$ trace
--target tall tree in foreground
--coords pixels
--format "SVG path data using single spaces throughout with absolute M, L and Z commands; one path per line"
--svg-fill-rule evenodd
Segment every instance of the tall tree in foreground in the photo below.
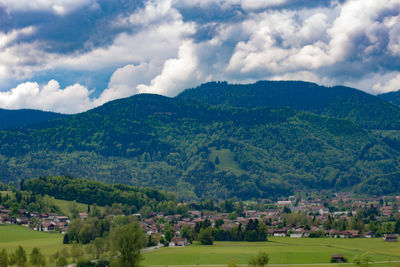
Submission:
M 31 253 L 30 256 L 30 261 L 32 265 L 33 266 L 38 267 L 42 267 L 46 265 L 46 261 L 44 256 L 38 248 L 33 248 Z
M 9 262 L 8 257 L 8 255 L 5 249 L 4 249 L 0 251 L 0 267 L 8 267 Z
M 269 255 L 265 252 L 259 252 L 258 255 L 254 256 L 249 259 L 249 265 L 255 267 L 263 267 L 268 264 L 269 260 Z
M 25 250 L 20 246 L 19 245 L 14 254 L 15 264 L 16 265 L 19 267 L 23 267 L 26 266 L 27 262 L 27 258 Z
M 112 231 L 111 241 L 112 249 L 114 253 L 115 257 L 111 264 L 112 267 L 134 267 L 139 266 L 142 259 L 142 257 L 140 253 L 140 249 L 144 246 L 144 234 L 142 230 L 137 222 L 131 223 L 125 225 L 119 226 Z

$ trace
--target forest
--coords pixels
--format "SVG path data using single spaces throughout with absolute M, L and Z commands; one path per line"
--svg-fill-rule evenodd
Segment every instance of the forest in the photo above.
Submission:
M 400 170 L 400 143 L 399 128 L 400 108 L 379 98 L 351 88 L 342 87 L 333 89 L 303 82 L 260 82 L 249 85 L 232 85 L 222 82 L 205 84 L 197 88 L 187 90 L 173 99 L 158 95 L 143 94 L 113 101 L 87 112 L 29 125 L 0 131 L 0 176 L 3 183 L 16 182 L 36 177 L 57 176 L 66 176 L 96 180 L 112 184 L 124 184 L 139 187 L 147 187 L 174 192 L 178 200 L 225 199 L 233 197 L 242 199 L 261 198 L 271 198 L 292 194 L 298 191 L 327 189 L 332 191 L 351 190 L 359 194 L 390 194 L 399 190 L 399 185 L 394 178 Z M 378 187 L 374 181 L 392 181 L 390 186 Z

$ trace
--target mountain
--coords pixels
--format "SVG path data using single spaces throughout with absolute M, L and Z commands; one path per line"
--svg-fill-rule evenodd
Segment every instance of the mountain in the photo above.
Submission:
M 62 117 L 67 115 L 60 114 L 58 113 L 48 112 L 37 110 L 24 109 L 18 110 L 10 110 L 0 109 L 0 130 L 9 128 L 22 126 L 24 125 L 37 123 Z
M 201 93 L 205 93 L 204 86 L 186 91 L 176 98 L 170 98 L 158 95 L 143 94 L 110 102 L 102 106 L 86 112 L 28 126 L 0 131 L 0 180 L 6 182 L 41 176 L 67 175 L 73 177 L 94 179 L 110 183 L 120 183 L 137 186 L 146 186 L 175 192 L 180 199 L 228 198 L 235 197 L 243 199 L 262 198 L 292 194 L 297 191 L 349 190 L 353 187 L 360 192 L 379 193 L 379 189 L 367 182 L 400 171 L 400 138 L 395 130 L 372 131 L 361 126 L 361 117 L 355 122 L 304 111 L 300 108 L 277 105 L 265 106 L 260 96 L 247 92 L 248 85 L 244 85 L 241 93 L 243 97 L 252 96 L 247 101 L 236 97 L 231 101 L 207 103 Z M 397 108 L 371 96 L 360 94 L 368 106 L 378 105 L 394 114 Z M 291 82 L 292 87 L 303 87 L 306 83 Z M 321 106 L 322 101 L 310 101 L 310 105 Z M 352 114 L 363 114 L 353 106 Z M 392 187 L 390 192 L 397 192 L 400 188 Z
M 378 97 L 394 105 L 399 106 L 400 106 L 400 91 L 394 91 L 396 92 L 391 92 L 378 95 Z
M 383 100 L 359 90 L 347 87 L 341 86 L 330 87 L 320 86 L 314 83 L 294 81 L 260 81 L 253 84 L 241 85 L 243 84 L 229 84 L 225 82 L 213 82 L 204 84 L 196 88 L 186 90 L 177 97 L 183 99 L 194 99 L 203 103 L 211 105 L 225 105 L 229 106 L 250 108 L 266 106 L 271 107 L 289 107 L 298 110 L 312 112 L 321 115 L 349 120 L 367 129 L 400 129 L 400 108 L 390 104 Z

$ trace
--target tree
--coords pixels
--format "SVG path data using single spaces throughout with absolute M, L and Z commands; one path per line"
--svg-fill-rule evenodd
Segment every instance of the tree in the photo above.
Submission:
M 75 242 L 73 242 L 71 247 L 70 250 L 70 254 L 75 260 L 75 261 L 84 255 L 84 251 L 83 250 L 79 244 Z
M 33 248 L 31 253 L 30 256 L 30 261 L 33 266 L 44 266 L 46 265 L 46 261 L 44 256 L 40 251 L 38 248 Z
M 216 156 L 215 161 L 215 165 L 219 165 L 220 161 L 218 156 Z
M 259 252 L 258 255 L 254 256 L 249 259 L 249 265 L 256 267 L 262 267 L 268 264 L 269 260 L 269 255 L 265 252 Z
M 212 229 L 209 226 L 208 228 L 202 229 L 200 230 L 199 237 L 199 241 L 200 241 L 202 245 L 212 245 L 213 243 Z
M 112 245 L 112 249 L 115 257 L 111 265 L 112 267 L 127 266 L 134 267 L 139 266 L 142 259 L 142 257 L 139 250 L 143 247 L 145 238 L 143 231 L 137 222 L 131 223 L 125 225 L 119 226 L 112 231 L 111 241 Z
M 56 264 L 58 266 L 66 266 L 68 263 L 66 258 L 62 256 L 61 256 L 57 259 Z
M 356 266 L 363 267 L 367 267 L 372 265 L 374 261 L 373 260 L 373 259 L 368 252 L 364 254 L 355 256 L 353 260 L 353 264 Z
M 95 255 L 97 259 L 105 252 L 106 252 L 106 240 L 104 238 L 98 237 L 93 241 L 93 245 L 95 250 Z
M 9 264 L 8 254 L 7 253 L 5 249 L 4 249 L 0 251 L 0 267 L 7 267 Z
M 20 246 L 18 246 L 18 247 L 14 253 L 15 260 L 15 264 L 19 267 L 22 267 L 26 266 L 27 260 L 27 258 L 25 250 Z

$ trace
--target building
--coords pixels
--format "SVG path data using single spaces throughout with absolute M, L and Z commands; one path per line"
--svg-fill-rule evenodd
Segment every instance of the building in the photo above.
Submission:
M 186 238 L 178 237 L 174 237 L 176 238 L 172 238 L 171 243 L 170 241 L 169 246 L 185 246 L 189 245 L 189 243 L 187 239 Z
M 394 234 L 384 234 L 383 240 L 387 242 L 397 242 L 398 240 L 398 235 Z
M 333 256 L 332 254 L 331 261 L 331 262 L 336 263 L 341 263 L 345 262 L 345 259 L 343 254 L 334 254 Z

